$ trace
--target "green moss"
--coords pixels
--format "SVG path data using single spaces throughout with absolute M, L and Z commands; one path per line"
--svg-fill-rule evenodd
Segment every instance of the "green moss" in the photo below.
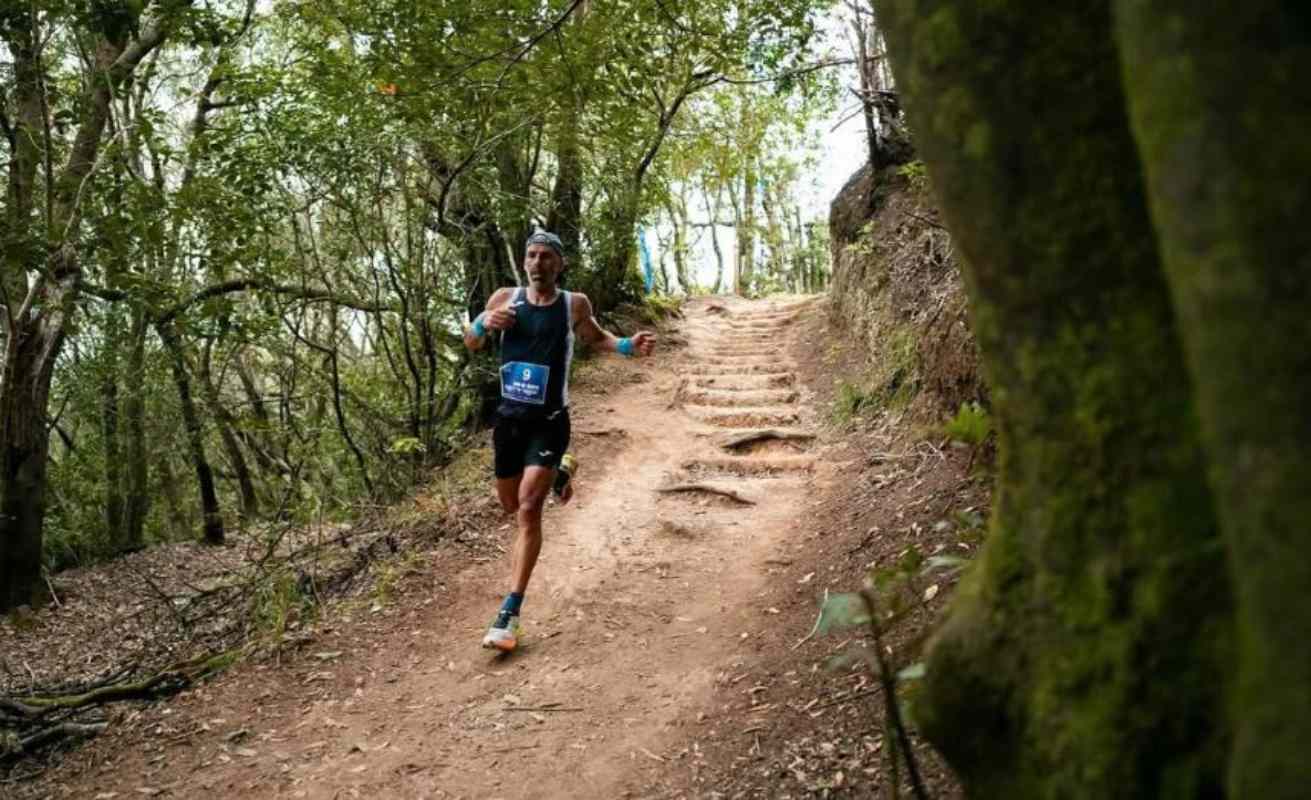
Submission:
M 976 402 L 962 404 L 959 411 L 942 426 L 941 433 L 951 440 L 976 447 L 983 444 L 992 433 L 991 419 L 986 410 Z
M 1287 798 L 1305 794 L 1311 772 L 1304 750 L 1311 731 L 1311 604 L 1302 599 L 1311 580 L 1308 473 L 1311 468 L 1311 429 L 1305 407 L 1311 392 L 1311 282 L 1311 232 L 1305 223 L 1309 207 L 1304 178 L 1311 170 L 1311 142 L 1301 132 L 1311 125 L 1311 108 L 1288 98 L 1303 96 L 1311 62 L 1306 5 L 1225 3 L 1206 14 L 1151 0 L 1116 3 L 1118 40 L 1135 136 L 1145 161 L 1153 211 L 1189 363 L 1238 599 L 1235 712 L 1237 726 L 1229 789 L 1235 797 Z
M 960 254 L 998 433 L 998 479 L 991 532 L 930 650 L 928 674 L 917 709 L 926 734 L 944 751 L 975 797 L 1192 797 L 1221 792 L 1226 663 L 1213 638 L 1226 636 L 1231 601 L 1192 407 L 1189 381 L 1144 199 L 1141 173 L 1123 109 L 1108 7 L 1019 2 L 891 0 L 877 3 L 912 126 Z

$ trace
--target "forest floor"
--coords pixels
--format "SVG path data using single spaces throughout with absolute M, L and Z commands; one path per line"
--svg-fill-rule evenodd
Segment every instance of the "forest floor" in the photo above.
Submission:
M 836 427 L 828 420 L 835 378 L 864 358 L 827 331 L 822 299 L 790 297 L 751 302 L 730 297 L 693 300 L 652 361 L 598 360 L 587 365 L 574 396 L 575 448 L 581 463 L 574 502 L 546 511 L 545 546 L 524 606 L 525 639 L 513 656 L 496 657 L 478 646 L 507 586 L 505 553 L 513 528 L 491 503 L 491 482 L 467 511 L 479 528 L 402 556 L 389 589 L 369 602 L 326 612 L 299 646 L 274 658 L 250 659 L 166 701 L 123 710 L 108 731 L 35 776 L 0 788 L 0 796 L 93 798 L 238 796 L 280 798 L 883 797 L 890 775 L 882 699 L 868 660 L 869 631 L 856 627 L 821 636 L 813 631 L 824 594 L 856 590 L 868 569 L 898 563 L 907 553 L 971 555 L 979 534 L 968 520 L 985 509 L 987 481 L 965 472 L 969 456 L 888 413 Z M 915 661 L 923 634 L 949 594 L 954 578 L 925 578 L 912 609 L 884 638 L 897 668 Z M 916 740 L 916 761 L 933 798 L 960 796 L 954 780 L 927 746 Z M 763 428 L 818 435 L 816 439 L 766 441 L 733 451 L 721 447 L 725 436 Z M 702 488 L 662 493 L 679 483 Z

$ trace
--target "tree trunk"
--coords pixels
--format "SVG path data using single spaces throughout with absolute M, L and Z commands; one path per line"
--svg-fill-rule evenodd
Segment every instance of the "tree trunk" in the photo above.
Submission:
M 597 312 L 611 311 L 622 302 L 634 300 L 639 297 L 636 280 L 637 274 L 633 268 L 638 217 L 637 212 L 637 196 L 626 193 L 625 197 L 615 199 L 615 205 L 605 215 L 605 240 L 600 267 L 596 272 L 593 283 L 587 289 Z
M 739 257 L 738 284 L 740 293 L 751 293 L 753 289 L 754 272 L 755 236 L 756 174 L 754 161 L 749 154 L 746 159 L 743 181 L 742 209 L 740 222 L 736 228 Z
M 1183 356 L 1148 214 L 1137 155 L 1129 133 L 1107 5 L 1052 4 L 1030 0 L 983 4 L 960 0 L 880 0 L 878 7 L 917 141 L 964 264 L 964 277 L 999 430 L 999 467 L 991 532 L 931 649 L 916 716 L 976 797 L 1220 797 L 1223 793 L 1230 594 Z
M 175 539 L 191 536 L 193 521 L 189 510 L 190 506 L 184 503 L 179 493 L 179 479 L 173 469 L 171 458 L 167 454 L 157 460 L 160 482 L 160 491 L 163 496 L 169 520 L 175 532 L 170 538 Z
M 109 308 L 105 318 L 105 336 L 100 376 L 102 433 L 105 458 L 105 517 L 107 538 L 112 552 L 119 553 L 129 549 L 125 518 L 124 482 L 122 478 L 123 459 L 121 451 L 119 381 L 119 352 L 125 343 L 118 309 Z
M 858 9 L 851 25 L 855 39 L 856 49 L 856 64 L 860 87 L 859 92 L 866 133 L 868 157 L 869 162 L 876 171 L 882 167 L 873 97 L 874 91 L 872 72 L 875 62 L 870 59 L 868 38 L 873 29 L 872 25 L 867 27 L 865 23 L 865 17 Z
M 728 192 L 730 204 L 733 214 L 733 225 L 735 245 L 734 262 L 734 272 L 731 283 L 733 294 L 742 295 L 745 288 L 742 278 L 742 262 L 741 237 L 744 226 L 741 203 L 736 190 L 736 180 L 728 182 Z
M 203 427 L 192 396 L 189 372 L 182 343 L 171 321 L 156 326 L 156 330 L 169 353 L 172 371 L 177 390 L 191 457 L 197 480 L 203 523 L 203 542 L 212 545 L 222 545 L 225 539 L 224 527 L 213 479 L 213 472 L 206 454 Z
M 1311 732 L 1311 607 L 1305 596 L 1311 581 L 1311 497 L 1306 480 L 1311 471 L 1311 255 L 1311 208 L 1305 180 L 1311 173 L 1311 110 L 1305 84 L 1311 69 L 1311 20 L 1303 4 L 1225 2 L 1205 9 L 1166 0 L 1121 0 L 1116 3 L 1119 40 L 1135 133 L 1146 165 L 1153 212 L 1189 361 L 1235 587 L 1237 627 L 1236 735 L 1228 785 L 1232 797 L 1289 798 L 1304 796 L 1311 785 L 1311 763 L 1304 755 Z
M 198 373 L 206 404 L 212 415 L 221 440 L 237 481 L 241 500 L 241 514 L 244 518 L 252 519 L 258 516 L 260 503 L 251 473 L 235 432 L 237 422 L 223 404 L 218 388 L 213 380 L 211 367 L 212 351 L 212 342 L 205 342 Z
M 688 230 L 688 214 L 684 186 L 680 185 L 679 191 L 669 199 L 667 206 L 673 231 L 673 258 L 676 276 L 683 293 L 690 294 L 693 288 L 693 283 L 689 269 L 689 250 L 687 238 Z
M 777 188 L 775 183 L 771 182 L 762 187 L 761 195 L 762 206 L 766 216 L 766 237 L 770 252 L 768 266 L 769 274 L 773 277 L 781 280 L 785 279 L 785 240 L 779 220 L 779 210 L 776 206 L 781 199 L 777 194 Z
M 125 450 L 126 474 L 124 526 L 124 543 L 127 550 L 139 549 L 144 544 L 144 526 L 149 507 L 149 480 L 145 441 L 145 369 L 144 358 L 147 329 L 145 312 L 138 308 L 133 311 L 129 345 L 128 363 L 124 378 L 126 396 L 123 401 L 122 412 L 126 429 Z
M 715 255 L 717 268 L 715 282 L 711 294 L 719 294 L 723 285 L 725 261 L 717 233 L 718 223 L 718 217 L 721 205 L 721 186 L 717 186 L 714 197 L 714 202 L 710 214 L 710 222 L 709 226 L 713 251 Z
M 669 240 L 656 233 L 656 242 L 658 249 L 657 291 L 667 294 L 672 294 L 672 286 L 667 265 L 668 258 L 670 251 Z
M 41 574 L 41 565 L 49 432 L 45 419 L 54 359 L 63 336 L 62 324 L 48 325 L 47 320 L 20 319 L 15 335 L 6 342 L 5 369 L 0 388 L 0 424 L 5 445 L 0 456 L 0 612 L 36 602 L 44 596 Z

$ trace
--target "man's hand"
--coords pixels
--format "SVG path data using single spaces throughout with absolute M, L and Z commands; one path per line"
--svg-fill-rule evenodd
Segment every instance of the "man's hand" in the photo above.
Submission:
M 635 351 L 643 357 L 650 356 L 654 349 L 656 342 L 656 338 L 654 334 L 646 331 L 642 331 L 630 337 Z
M 484 318 L 484 325 L 487 329 L 496 330 L 508 330 L 514 327 L 516 317 L 516 313 L 513 308 L 507 307 L 502 307 L 486 312 Z

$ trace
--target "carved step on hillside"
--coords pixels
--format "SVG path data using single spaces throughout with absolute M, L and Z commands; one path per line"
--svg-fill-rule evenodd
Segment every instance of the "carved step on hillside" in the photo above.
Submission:
M 724 327 L 728 329 L 754 329 L 763 327 L 767 328 L 780 329 L 789 326 L 799 317 L 795 313 L 770 317 L 756 318 L 741 318 L 724 321 Z
M 738 457 L 702 458 L 687 460 L 679 467 L 689 480 L 703 480 L 724 477 L 732 477 L 752 479 L 774 479 L 810 475 L 814 470 L 815 464 L 814 459 L 802 456 L 752 458 Z
M 686 368 L 686 374 L 693 376 L 776 376 L 780 375 L 795 376 L 792 368 L 782 363 L 764 364 L 752 364 L 736 362 L 731 364 L 719 363 L 694 363 Z
M 706 351 L 707 355 L 718 357 L 733 357 L 746 356 L 777 357 L 781 354 L 779 345 L 771 346 L 766 343 L 759 343 L 748 346 L 734 346 L 713 345 Z
M 728 367 L 757 366 L 762 367 L 783 366 L 784 359 L 781 354 L 762 355 L 723 356 L 713 355 L 700 355 L 694 356 L 694 363 L 698 365 Z
M 751 374 L 726 376 L 722 375 L 697 377 L 691 382 L 691 389 L 717 389 L 725 391 L 752 391 L 764 389 L 775 389 L 791 387 L 796 384 L 796 375 L 791 372 L 775 374 Z
M 724 409 L 711 406 L 700 406 L 689 404 L 684 408 L 699 420 L 711 425 L 728 428 L 786 427 L 796 425 L 800 419 L 799 410 L 777 407 L 746 407 L 731 409 Z
M 779 333 L 787 330 L 790 325 L 790 321 L 783 322 L 764 322 L 756 323 L 750 322 L 728 323 L 720 329 L 726 335 L 739 335 L 746 336 L 765 335 Z
M 697 405 L 725 407 L 778 405 L 795 403 L 798 399 L 798 391 L 790 389 L 722 390 L 693 389 L 683 395 L 684 402 Z

